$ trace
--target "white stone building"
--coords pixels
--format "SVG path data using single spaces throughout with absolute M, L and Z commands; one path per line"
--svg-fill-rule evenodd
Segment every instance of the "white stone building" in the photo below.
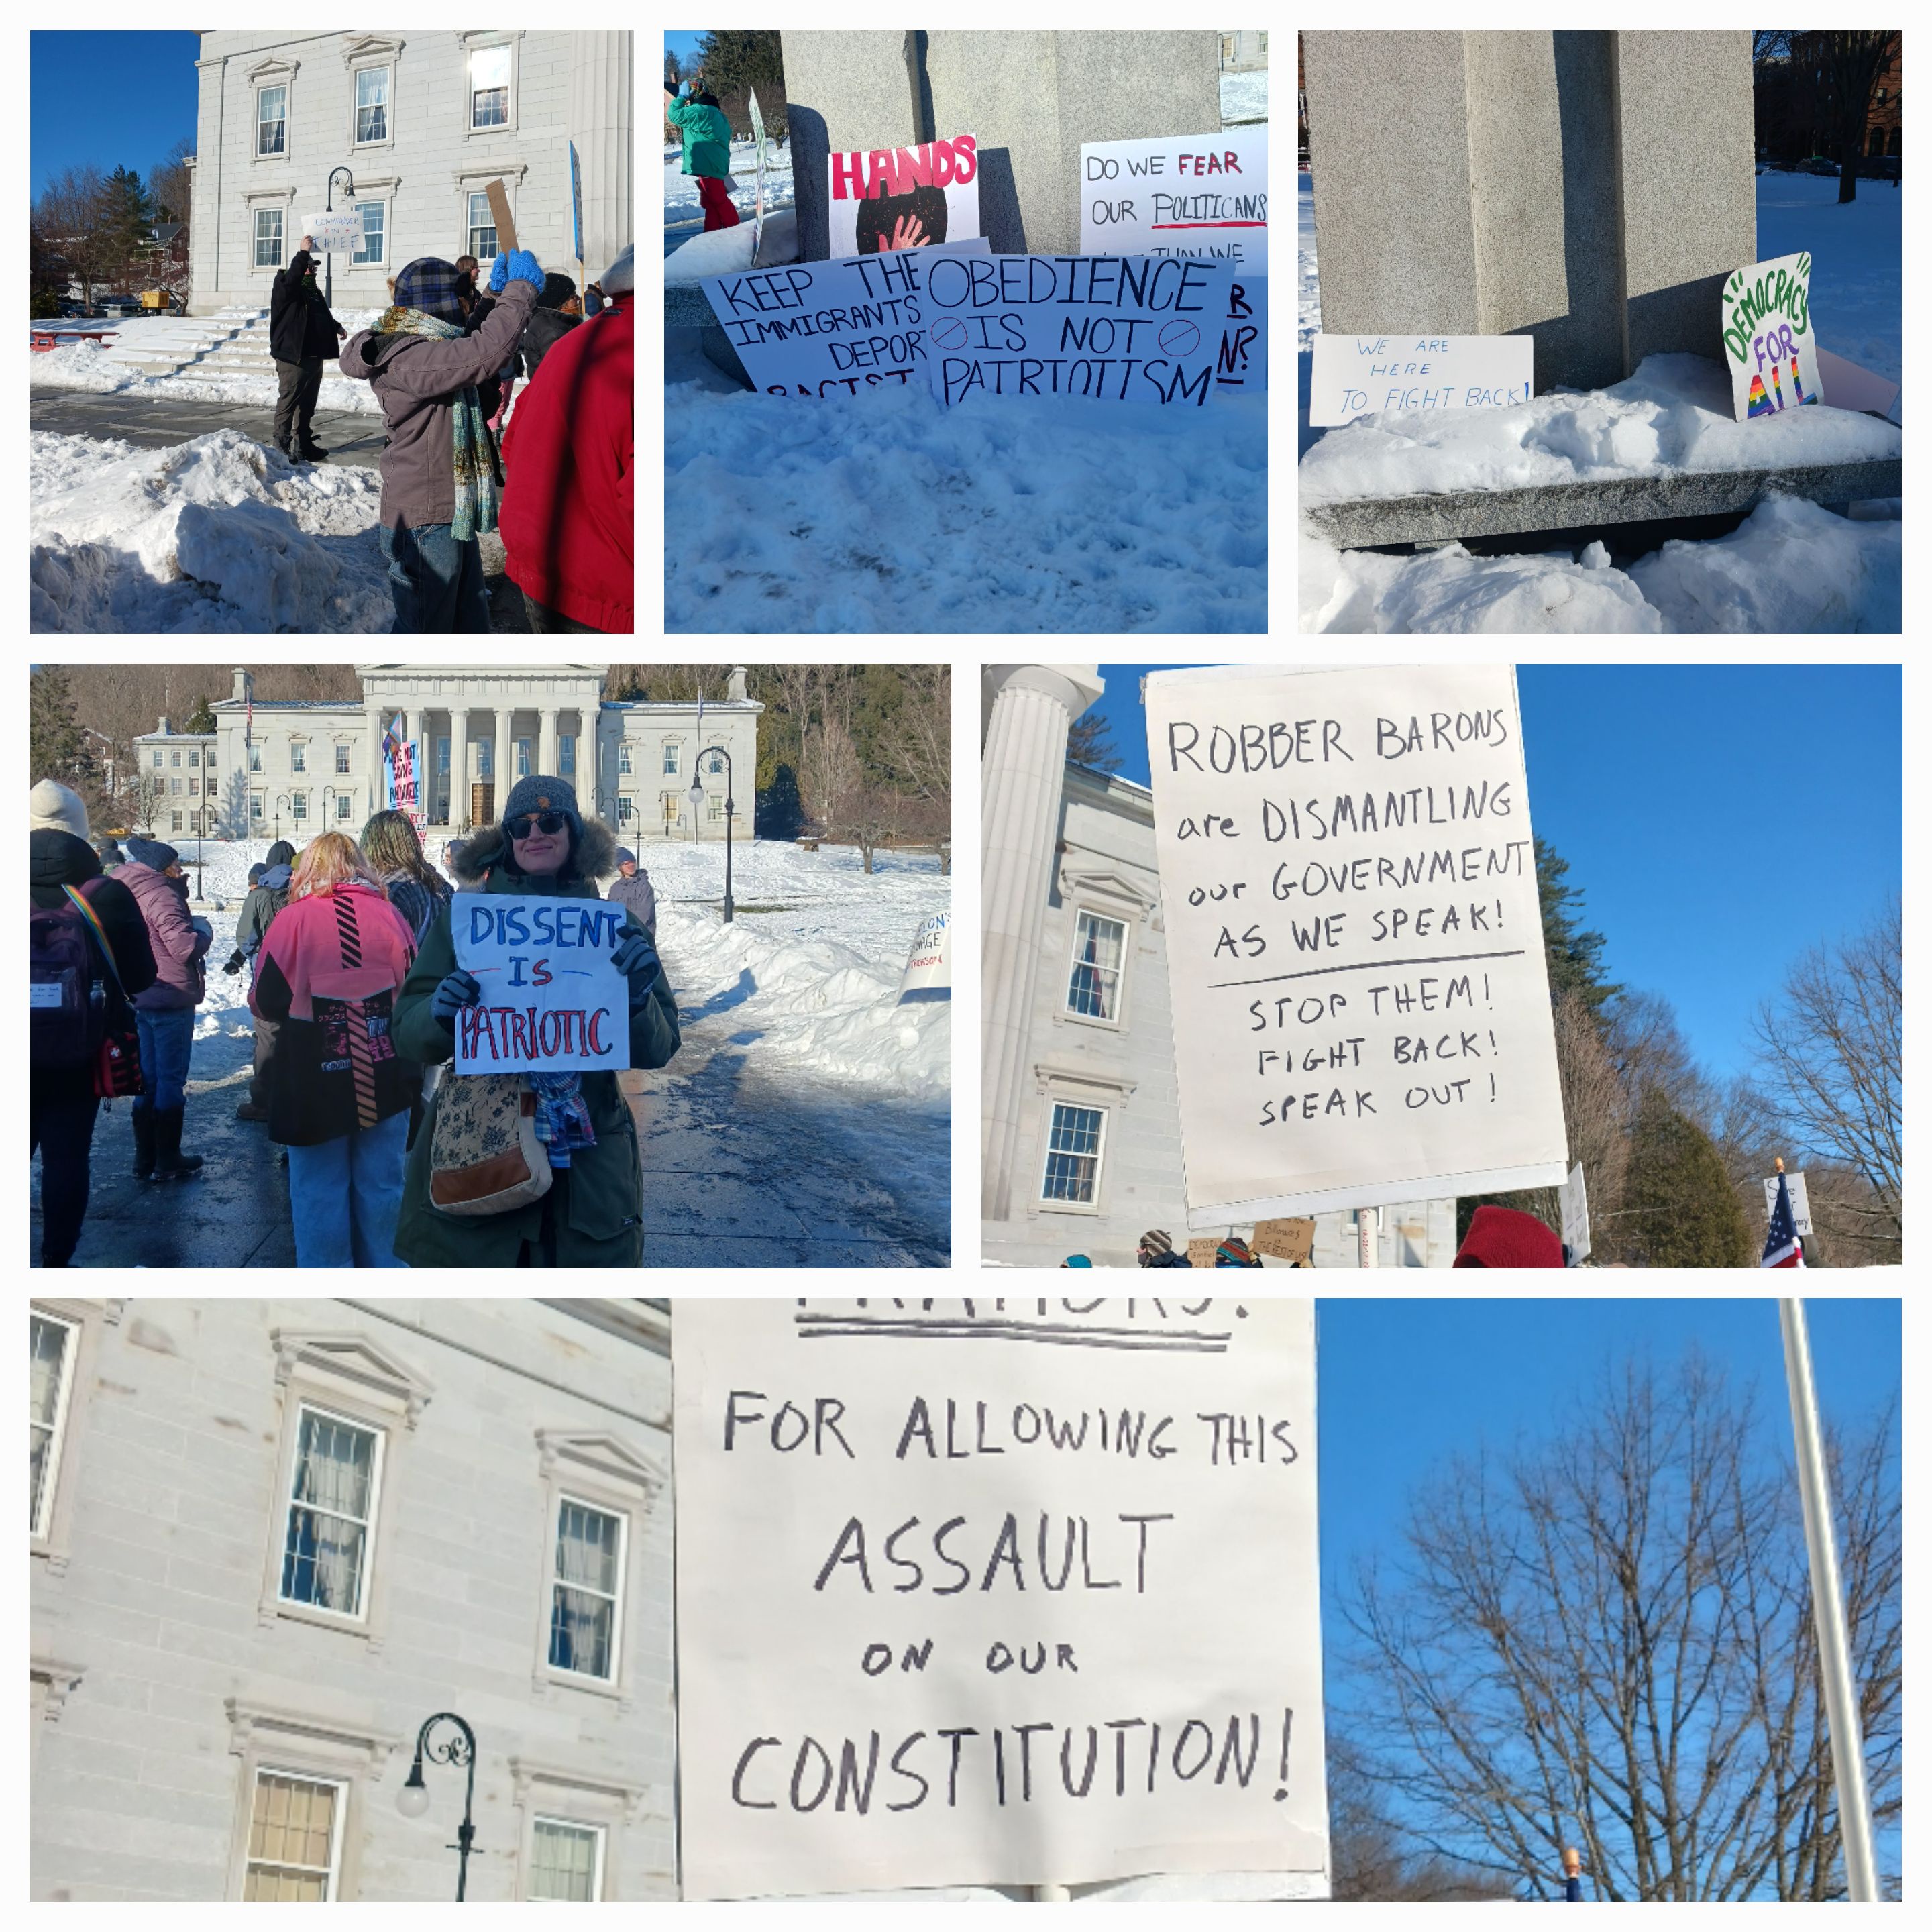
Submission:
M 634 1300 L 263 1300 L 49 1299 L 33 1303 L 30 1434 L 32 1897 L 37 1900 L 453 1899 L 464 1770 L 426 1763 L 427 1814 L 410 1818 L 397 1806 L 426 1719 L 453 1711 L 477 1739 L 470 1899 L 674 1898 L 670 1370 L 664 1306 Z
M 1134 1265 L 1140 1234 L 1161 1227 L 1180 1249 L 1188 1238 L 1170 1004 L 1150 793 L 1147 788 L 1066 761 L 1069 727 L 1101 695 L 1104 684 L 1094 666 L 988 665 L 982 678 L 982 1253 L 989 1263 L 1058 1267 L 1070 1254 L 1085 1253 L 1096 1265 Z M 1455 1252 L 1455 1202 L 1443 1200 L 1382 1209 L 1378 1218 L 1378 1265 L 1446 1265 Z M 1313 1258 L 1316 1267 L 1357 1265 L 1359 1233 L 1353 1214 L 1318 1216 Z M 1216 1232 L 1251 1234 L 1250 1224 Z
M 232 306 L 266 308 L 273 278 L 298 246 L 306 218 L 324 208 L 336 169 L 350 171 L 335 181 L 333 206 L 352 202 L 362 223 L 362 243 L 330 261 L 337 309 L 383 306 L 388 278 L 416 256 L 474 254 L 487 266 L 498 247 L 484 189 L 493 178 L 504 181 L 520 243 L 550 268 L 594 280 L 633 238 L 632 34 L 475 29 L 402 32 L 212 31 L 201 33 L 200 103 L 193 176 L 190 314 L 206 316 Z M 584 272 L 574 262 L 569 146 L 578 153 L 583 227 Z
M 603 699 L 604 665 L 358 665 L 360 701 L 250 700 L 247 672 L 233 671 L 231 696 L 211 706 L 218 728 L 213 735 L 175 732 L 169 719 L 134 741 L 142 781 L 165 784 L 153 820 L 156 834 L 302 839 L 324 829 L 356 832 L 384 800 L 382 736 L 399 716 L 424 772 L 427 824 L 454 834 L 494 820 L 498 776 L 546 773 L 569 780 L 585 812 L 603 818 L 628 845 L 668 839 L 723 840 L 728 786 L 736 809 L 734 836 L 751 836 L 761 704 L 747 697 L 743 670 L 732 670 L 725 700 L 698 704 Z M 689 795 L 694 776 L 706 794 L 703 809 L 694 811 Z

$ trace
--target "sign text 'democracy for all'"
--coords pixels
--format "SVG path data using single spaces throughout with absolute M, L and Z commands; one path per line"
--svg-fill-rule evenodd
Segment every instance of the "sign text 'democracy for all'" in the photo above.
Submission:
M 681 1838 L 686 1896 L 721 1898 L 961 1885 L 1074 1883 L 1151 1874 L 1242 1870 L 1321 1875 L 1326 1865 L 1318 1598 L 1312 1304 L 1201 1298 L 676 1301 L 674 1314 Z
M 1312 351 L 1309 421 L 1312 427 L 1338 427 L 1365 415 L 1521 405 L 1533 398 L 1533 342 L 1528 335 L 1485 337 L 1350 336 L 1324 334 L 1316 336 Z
M 629 1065 L 628 994 L 626 983 L 610 962 L 628 918 L 624 908 L 598 900 L 459 892 L 452 902 L 452 925 L 457 964 L 482 985 L 480 1004 L 458 1010 L 455 1028 L 455 1071 L 460 1074 L 626 1069 Z
M 1741 422 L 1822 401 L 1822 390 L 1815 334 L 1808 311 L 1812 258 L 1802 253 L 1756 263 L 1736 271 L 1726 280 L 1720 298 L 1722 334 L 1732 380 L 1735 416 Z
M 1562 1183 L 1566 1156 L 1514 670 L 1507 665 L 1294 671 L 1241 668 L 1153 673 L 1146 681 L 1146 705 L 1190 1228 L 1218 1229 L 1232 1222 Z

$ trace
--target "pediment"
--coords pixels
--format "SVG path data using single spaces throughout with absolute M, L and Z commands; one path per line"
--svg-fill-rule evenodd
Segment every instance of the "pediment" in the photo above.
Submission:
M 543 1474 L 567 1478 L 573 1470 L 640 1492 L 647 1504 L 663 1490 L 669 1478 L 669 1470 L 655 1459 L 609 1432 L 538 1430 L 536 1438 Z
M 343 56 L 345 65 L 352 65 L 358 62 L 394 58 L 403 50 L 405 43 L 402 38 L 379 35 L 353 36 L 344 47 Z
M 275 1379 L 284 1386 L 300 1369 L 333 1376 L 386 1400 L 404 1409 L 412 1430 L 434 1392 L 434 1383 L 388 1350 L 355 1331 L 298 1331 L 279 1329 L 271 1331 L 270 1340 L 277 1355 Z
M 1063 898 L 1076 896 L 1108 900 L 1120 906 L 1132 908 L 1140 917 L 1158 908 L 1158 899 L 1139 880 L 1124 869 L 1101 865 L 1063 862 L 1058 875 Z
M 284 80 L 292 80 L 298 71 L 301 62 L 271 56 L 244 70 L 244 78 L 253 85 L 272 84 Z

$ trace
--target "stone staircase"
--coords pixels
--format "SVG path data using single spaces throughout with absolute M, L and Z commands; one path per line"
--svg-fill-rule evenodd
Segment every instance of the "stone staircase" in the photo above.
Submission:
M 103 359 L 123 364 L 144 376 L 157 377 L 188 371 L 216 379 L 229 375 L 273 375 L 274 369 L 268 346 L 268 310 L 238 306 L 226 308 L 210 316 L 172 318 L 142 328 L 133 340 L 117 340 L 103 352 Z

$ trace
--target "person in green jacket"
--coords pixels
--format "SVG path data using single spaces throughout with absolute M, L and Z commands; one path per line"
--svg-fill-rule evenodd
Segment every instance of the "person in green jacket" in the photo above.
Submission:
M 411 1266 L 639 1266 L 641 1259 L 643 1184 L 634 1123 L 613 1072 L 598 1070 L 568 1077 L 540 1076 L 562 1090 L 538 1093 L 544 1138 L 554 1169 L 551 1188 L 537 1200 L 496 1216 L 455 1216 L 442 1212 L 428 1198 L 436 1118 L 447 1076 L 410 1153 L 395 1252 Z M 582 819 L 572 786 L 558 778 L 526 776 L 512 788 L 500 824 L 474 832 L 454 866 L 460 892 L 597 898 L 598 878 L 615 872 L 615 835 L 600 822 Z M 456 1013 L 481 998 L 478 982 L 457 967 L 450 905 L 437 912 L 396 1001 L 392 1030 L 397 1053 L 427 1065 L 454 1058 Z M 629 985 L 630 1066 L 650 1069 L 666 1065 L 681 1045 L 676 1010 L 652 942 L 631 914 L 613 957 Z
M 666 91 L 665 118 L 678 131 L 683 142 L 682 173 L 698 178 L 700 200 L 706 213 L 705 232 L 738 225 L 740 218 L 729 196 L 730 127 L 713 93 L 693 91 L 690 81 L 681 82 L 676 98 Z

